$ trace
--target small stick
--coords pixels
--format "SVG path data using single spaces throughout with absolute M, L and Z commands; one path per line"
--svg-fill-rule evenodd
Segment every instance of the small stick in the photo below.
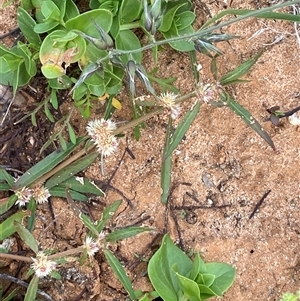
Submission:
M 254 216 L 257 211 L 271 191 L 272 190 L 268 190 L 259 201 L 255 206 L 252 212 L 249 217 L 249 220 Z

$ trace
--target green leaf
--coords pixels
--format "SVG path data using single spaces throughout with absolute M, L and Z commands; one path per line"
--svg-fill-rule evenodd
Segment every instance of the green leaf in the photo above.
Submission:
M 51 196 L 61 197 L 66 198 L 66 187 L 63 186 L 62 187 L 60 183 L 59 185 L 54 187 L 48 190 L 50 191 Z M 72 198 L 74 200 L 85 202 L 89 201 L 88 200 L 88 196 L 87 198 L 85 195 L 78 192 L 74 191 L 70 189 L 69 191 Z
M 169 120 L 166 134 L 164 147 L 162 163 L 161 174 L 161 186 L 162 190 L 161 199 L 162 204 L 166 204 L 169 196 L 170 187 L 171 183 L 172 160 L 172 153 L 169 154 L 169 156 L 165 156 L 168 151 L 169 145 L 170 145 L 172 128 L 172 120 L 170 116 Z
M 45 187 L 49 189 L 63 182 L 84 169 L 91 165 L 98 156 L 97 152 L 86 155 L 75 162 L 67 166 L 58 172 L 54 175 L 45 183 Z
M 200 291 L 198 286 L 196 282 L 177 273 L 175 273 L 179 281 L 180 286 L 183 293 L 184 297 L 191 301 L 199 301 L 203 300 L 200 298 Z
M 116 48 L 120 50 L 133 50 L 141 48 L 141 45 L 139 40 L 135 34 L 130 30 L 122 30 L 117 36 L 115 40 Z M 121 58 L 124 63 L 127 63 L 130 59 L 132 56 L 136 62 L 137 63 L 141 63 L 142 59 L 142 52 L 137 52 L 139 53 L 133 53 L 131 57 L 131 55 L 122 55 Z
M 103 213 L 102 214 L 102 218 L 96 223 L 97 231 L 100 233 L 103 229 L 107 222 L 114 214 L 118 209 L 120 205 L 123 202 L 120 200 L 118 200 L 116 201 L 104 209 Z
M 13 186 L 13 185 L 15 181 L 14 179 L 4 168 L 0 167 L 0 180 L 4 180 L 8 183 L 10 187 Z
M 250 69 L 257 61 L 259 57 L 263 54 L 264 50 L 260 50 L 256 55 L 244 62 L 236 68 L 221 78 L 219 82 L 222 86 L 232 84 L 236 82 L 236 81 L 240 79 L 238 78 L 246 74 Z
M 80 14 L 77 6 L 72 0 L 68 0 L 67 2 L 66 0 L 66 5 L 64 19 L 65 22 L 79 15 Z
M 50 22 L 36 24 L 34 27 L 34 31 L 39 34 L 45 33 L 52 30 L 59 25 L 59 22 L 55 21 L 48 21 Z
M 70 139 L 73 144 L 76 144 L 76 135 L 72 126 L 68 121 L 67 125 Z
M 14 297 L 16 297 L 16 296 L 18 292 L 18 288 L 17 288 L 12 291 L 3 299 L 2 296 L 2 288 L 1 286 L 0 296 L 1 300 L 4 301 L 11 301 L 15 300 Z
M 0 224 L 0 241 L 1 241 L 10 236 L 16 232 L 16 228 L 14 226 L 14 221 L 16 221 L 20 223 L 24 217 L 29 216 L 31 214 L 29 210 L 25 210 L 27 211 L 20 211 L 14 214 L 9 217 L 4 221 Z
M 25 9 L 21 7 L 18 7 L 17 14 L 17 16 L 18 24 L 21 30 L 28 42 L 33 44 L 36 45 L 40 45 L 41 43 L 41 39 L 40 37 L 33 29 L 36 24 L 35 20 L 31 17 Z
M 33 252 L 37 254 L 39 250 L 38 245 L 32 233 L 27 230 L 22 224 L 16 221 L 14 221 L 14 226 L 20 237 L 23 241 Z
M 65 137 L 63 137 L 61 132 L 59 132 L 58 136 L 59 142 L 61 147 L 64 151 L 67 150 L 67 144 L 64 138 Z
M 28 205 L 27 204 L 27 209 L 31 211 L 31 215 L 28 218 L 27 223 L 27 227 L 28 231 L 32 232 L 34 228 L 35 224 L 36 216 L 36 212 L 37 206 L 36 202 L 32 197 L 31 199 Z
M 39 278 L 35 275 L 34 275 L 30 282 L 25 295 L 24 301 L 31 301 L 36 300 L 36 298 L 38 287 Z
M 193 12 L 189 11 L 185 11 L 179 14 L 175 17 L 176 21 L 176 26 L 179 31 L 189 26 L 194 22 L 195 18 L 195 14 Z
M 183 119 L 177 127 L 173 135 L 172 136 L 172 141 L 169 145 L 166 152 L 165 151 L 164 158 L 165 158 L 169 157 L 177 147 L 183 138 L 189 128 L 196 117 L 200 109 L 200 102 L 197 102 L 191 110 L 187 112 Z
M 132 288 L 132 284 L 124 269 L 118 259 L 108 250 L 104 250 L 104 254 L 109 264 L 113 270 L 115 274 L 124 287 L 127 292 L 128 292 L 131 299 L 132 300 L 137 300 L 134 292 Z
M 197 253 L 195 259 L 193 263 L 192 269 L 189 274 L 189 278 L 193 280 L 195 280 L 198 275 L 200 271 L 201 261 L 203 262 L 203 261 L 200 256 L 198 252 Z
M 52 270 L 50 273 L 50 276 L 55 279 L 57 280 L 61 280 L 62 277 L 61 276 L 56 270 Z
M 70 189 L 78 192 L 83 193 L 93 194 L 99 196 L 104 196 L 104 192 L 98 187 L 93 183 L 88 180 L 89 179 L 83 178 L 77 179 L 77 177 L 72 177 L 59 184 L 60 187 L 70 188 Z M 81 182 L 82 180 L 83 184 Z
M 106 236 L 106 241 L 111 242 L 116 242 L 123 239 L 131 237 L 143 232 L 148 231 L 152 231 L 153 229 L 147 227 L 143 227 L 131 226 L 133 227 L 129 227 L 122 229 L 115 230 L 107 235 Z
M 215 276 L 215 280 L 213 284 L 210 287 L 211 290 L 215 292 L 215 294 L 221 297 L 226 290 L 233 284 L 235 277 L 236 272 L 235 268 L 228 264 L 224 263 L 217 263 L 211 262 L 213 263 L 206 263 L 207 270 L 209 274 L 211 274 Z
M 43 0 L 41 7 L 41 11 L 45 18 L 44 20 L 46 21 L 51 20 L 60 21 L 61 17 L 61 13 L 59 9 L 54 2 L 45 0 L 44 2 Z
M 48 104 L 48 102 L 45 102 L 44 107 L 45 114 L 48 119 L 53 123 L 55 122 L 54 118 L 52 114 L 49 109 Z
M 240 116 L 245 123 L 249 126 L 262 138 L 271 146 L 274 151 L 276 150 L 274 143 L 271 138 L 268 134 L 262 127 L 256 119 L 252 116 L 250 112 L 246 110 L 246 109 L 227 94 L 227 93 L 223 92 L 221 95 L 222 98 L 230 109 L 239 116 Z
M 28 186 L 38 179 L 39 178 L 51 170 L 57 165 L 61 162 L 71 153 L 78 147 L 85 138 L 81 138 L 83 139 L 78 139 L 77 143 L 75 145 L 71 143 L 67 143 L 67 149 L 65 150 L 59 149 L 55 151 L 39 162 L 23 174 L 14 184 L 12 188 L 13 190 L 17 190 L 24 187 Z
M 177 300 L 177 293 L 180 288 L 177 277 L 173 271 L 173 266 L 177 263 L 177 272 L 182 275 L 186 275 L 192 268 L 192 262 L 188 256 L 182 251 L 177 247 L 173 243 L 167 233 L 162 240 L 162 244 L 158 251 L 153 255 L 149 262 L 148 267 L 148 274 L 151 282 L 155 290 L 164 301 L 172 301 Z
M 159 28 L 159 31 L 164 32 L 165 32 L 169 31 L 171 27 L 176 13 L 179 8 L 185 6 L 184 2 L 183 4 L 179 4 L 167 10 L 163 17 L 162 23 Z
M 71 19 L 66 22 L 66 28 L 70 30 L 75 30 L 73 29 L 79 30 L 90 36 L 95 37 L 99 37 L 99 34 L 97 29 L 91 22 L 92 20 L 96 23 L 107 33 L 110 29 L 112 24 L 113 18 L 112 14 L 110 11 L 103 9 L 95 9 L 81 14 Z
M 123 24 L 129 23 L 134 21 L 139 17 L 141 10 L 142 5 L 142 1 L 136 0 L 123 0 L 119 11 L 120 15 L 120 23 Z
M 31 0 L 21 0 L 21 7 L 26 10 L 27 10 L 27 11 L 35 8 L 33 5 Z
M 236 9 L 232 9 L 224 10 L 220 13 L 212 18 L 202 26 L 202 28 L 206 27 L 211 24 L 217 21 L 227 15 L 235 15 L 244 16 L 247 18 L 248 15 L 252 17 L 268 19 L 273 19 L 289 21 L 296 22 L 300 22 L 300 18 L 299 15 L 294 15 L 292 14 L 272 12 L 273 8 L 274 9 L 274 6 L 258 10 Z M 292 2 L 291 0 L 290 4 L 286 3 L 286 5 L 281 5 L 281 7 L 291 5 L 294 1 Z
M 13 195 L 12 195 L 5 201 L 1 200 L 0 205 L 0 216 L 6 212 L 14 205 L 18 198 L 17 197 L 14 193 Z
M 80 212 L 78 216 L 83 223 L 86 227 L 88 229 L 89 229 L 92 234 L 92 236 L 97 238 L 99 235 L 99 233 L 94 223 L 88 216 L 83 213 Z

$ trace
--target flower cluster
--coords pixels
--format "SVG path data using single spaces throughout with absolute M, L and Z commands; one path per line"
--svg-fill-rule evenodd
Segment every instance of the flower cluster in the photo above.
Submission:
M 33 262 L 31 265 L 31 268 L 35 271 L 36 275 L 40 278 L 44 277 L 50 274 L 52 270 L 54 270 L 56 267 L 56 262 L 48 260 L 47 255 L 46 256 L 43 252 L 39 252 L 38 254 L 37 252 L 36 258 L 32 258 Z
M 101 154 L 101 155 L 105 157 L 111 155 L 116 149 L 118 145 L 117 139 L 116 138 L 112 133 L 116 128 L 116 124 L 112 121 L 110 120 L 100 119 L 96 120 L 89 121 L 87 128 L 86 128 L 89 135 L 94 143 L 95 143 L 98 150 Z
M 216 95 L 216 88 L 210 84 L 206 84 L 204 85 L 203 83 L 199 83 L 197 87 L 197 94 L 200 99 L 207 103 L 213 100 Z
M 27 188 L 25 187 L 20 190 L 16 191 L 15 194 L 18 198 L 17 202 L 16 200 L 16 205 L 23 206 L 24 206 L 29 202 L 31 198 L 34 198 L 37 204 L 41 204 L 47 202 L 49 197 L 51 196 L 49 190 L 45 187 L 41 185 L 38 185 L 33 188 Z
M 178 118 L 179 114 L 180 114 L 181 110 L 180 106 L 176 102 L 177 95 L 171 92 L 165 92 L 167 93 L 162 93 L 159 97 L 159 99 L 162 103 L 164 107 L 165 107 L 169 110 L 171 118 L 174 119 Z
M 104 240 L 105 236 L 104 232 L 101 232 L 98 237 L 97 240 L 95 240 L 91 237 L 87 236 L 84 244 L 83 245 L 84 248 L 86 249 L 87 253 L 90 257 L 94 256 L 95 253 L 99 251 L 99 250 L 102 246 L 102 241 Z

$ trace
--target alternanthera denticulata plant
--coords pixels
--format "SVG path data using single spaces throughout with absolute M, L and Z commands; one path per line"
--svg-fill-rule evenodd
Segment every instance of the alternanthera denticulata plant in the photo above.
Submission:
M 58 108 L 57 90 L 68 90 L 74 102 L 74 106 L 63 121 L 69 132 L 71 143 L 61 143 L 62 149 L 55 151 L 23 174 L 20 178 L 14 179 L 5 169 L 0 169 L 0 190 L 9 190 L 13 194 L 1 203 L 0 212 L 5 213 L 15 204 L 21 208 L 1 224 L 1 238 L 8 238 L 18 230 L 18 224 L 23 220 L 27 220 L 27 230 L 32 233 L 35 223 L 35 213 L 40 203 L 46 202 L 50 195 L 68 198 L 68 194 L 76 201 L 88 201 L 87 192 L 100 196 L 104 193 L 87 179 L 74 176 L 79 172 L 91 165 L 99 155 L 104 159 L 108 156 L 113 156 L 118 143 L 118 134 L 124 133 L 129 129 L 135 128 L 135 137 L 139 138 L 139 125 L 155 115 L 166 113 L 169 119 L 165 141 L 162 164 L 161 185 L 163 191 L 161 201 L 165 204 L 168 200 L 171 181 L 172 154 L 182 139 L 200 110 L 200 106 L 205 103 L 218 107 L 228 107 L 237 114 L 275 149 L 273 142 L 251 114 L 236 101 L 226 90 L 226 85 L 240 82 L 242 77 L 254 64 L 263 52 L 263 50 L 227 74 L 218 77 L 217 66 L 220 52 L 214 43 L 233 38 L 233 35 L 219 33 L 218 29 L 250 17 L 275 18 L 299 22 L 299 16 L 271 12 L 275 9 L 300 2 L 296 1 L 285 2 L 269 8 L 258 11 L 242 10 L 229 10 L 222 12 L 207 22 L 197 31 L 171 37 L 161 32 L 164 37 L 161 41 L 155 36 L 155 32 L 162 26 L 164 16 L 168 14 L 179 22 L 181 12 L 186 16 L 192 16 L 187 10 L 171 7 L 169 11 L 165 5 L 180 5 L 186 1 L 164 2 L 144 3 L 139 12 L 146 34 L 149 34 L 149 44 L 142 46 L 130 42 L 130 46 L 117 40 L 130 35 L 133 39 L 132 30 L 120 23 L 119 13 L 125 14 L 126 1 L 120 1 L 121 6 L 111 7 L 109 2 L 90 1 L 91 5 L 105 5 L 100 8 L 92 8 L 90 13 L 80 14 L 72 1 L 43 1 L 38 7 L 34 7 L 37 15 L 29 20 L 27 10 L 32 9 L 33 1 L 22 1 L 22 5 L 29 5 L 19 9 L 18 21 L 28 43 L 20 42 L 13 48 L 0 47 L 3 73 L 0 77 L 13 86 L 15 93 L 19 86 L 26 85 L 35 74 L 38 59 L 42 65 L 42 71 L 48 82 L 49 96 L 37 108 L 44 108 L 47 116 L 54 119 L 49 108 Z M 192 50 L 188 50 L 193 66 L 197 65 L 194 48 L 211 58 L 215 82 L 209 83 L 198 80 L 199 73 L 195 72 L 195 89 L 184 96 L 176 91 L 169 80 L 160 79 L 144 68 L 141 58 L 143 52 L 152 48 L 155 59 L 162 45 L 169 44 L 176 49 L 179 42 L 192 46 Z M 78 107 L 84 117 L 88 117 L 93 101 L 108 99 L 105 114 L 98 120 L 89 120 L 87 127 L 87 136 L 77 138 L 71 124 L 71 113 Z M 127 79 L 135 119 L 122 126 L 116 126 L 112 115 L 115 108 L 120 108 L 120 98 L 116 95 L 122 86 L 124 77 Z M 39 267 L 51 273 L 57 265 L 55 255 L 37 251 L 30 262 L 40 275 Z M 140 80 L 150 95 L 138 96 L 135 89 L 136 80 Z M 84 249 L 95 250 L 95 237 L 86 239 L 80 252 Z M 184 113 L 180 105 L 184 101 L 188 101 L 191 108 Z M 107 15 L 112 16 L 110 29 L 107 29 L 104 21 Z M 239 15 L 239 17 L 220 23 L 223 16 Z M 64 137 L 60 131 L 60 136 L 54 135 L 49 139 L 50 143 L 58 137 Z M 122 38 L 114 35 L 113 30 L 122 32 Z M 153 90 L 154 82 L 158 83 L 161 89 Z M 86 28 L 76 28 L 77 24 L 87 24 Z M 32 285 L 36 288 L 38 275 Z M 114 259 L 104 251 L 112 263 Z M 110 42 L 109 37 L 114 39 L 114 47 Z M 47 15 L 51 6 L 53 14 Z M 55 27 L 64 27 L 62 32 Z M 31 117 L 34 122 L 35 110 Z M 173 16 L 170 12 L 177 11 Z M 117 20 L 115 28 L 113 21 Z M 104 45 L 107 49 L 100 49 Z
M 108 248 L 108 244 L 114 243 L 118 241 L 152 229 L 144 227 L 133 226 L 115 230 L 108 234 L 104 229 L 109 219 L 111 219 L 120 206 L 121 201 L 114 202 L 103 210 L 102 216 L 98 221 L 94 222 L 86 215 L 79 210 L 74 202 L 68 189 L 66 190 L 67 199 L 77 216 L 86 228 L 86 236 L 81 246 L 64 251 L 57 251 L 55 248 L 51 249 L 44 249 L 29 230 L 23 226 L 21 220 L 14 219 L 10 219 L 11 224 L 9 228 L 17 232 L 24 244 L 31 249 L 31 253 L 26 256 L 17 255 L 10 252 L 12 245 L 9 238 L 1 239 L 3 242 L 0 246 L 0 257 L 30 264 L 25 279 L 31 279 L 25 294 L 24 301 L 34 301 L 37 295 L 41 295 L 48 300 L 52 300 L 51 296 L 42 291 L 38 290 L 40 278 L 49 277 L 56 279 L 62 279 L 59 271 L 60 267 L 69 262 L 68 258 L 72 258 L 72 262 L 82 265 L 93 260 L 94 255 L 98 252 L 103 252 L 108 262 L 114 268 L 121 265 L 119 261 Z M 21 286 L 24 282 L 12 277 L 4 274 L 0 274 L 0 278 L 16 282 Z M 17 288 L 10 293 L 11 296 L 17 293 Z M 24 286 L 27 287 L 25 282 Z M 31 213 L 27 212 L 27 215 Z

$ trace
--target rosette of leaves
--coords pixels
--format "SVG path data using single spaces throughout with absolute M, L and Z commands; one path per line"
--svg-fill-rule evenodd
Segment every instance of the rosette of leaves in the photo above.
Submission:
M 235 278 L 235 268 L 225 263 L 221 263 L 215 262 L 205 263 L 197 253 L 194 262 L 173 243 L 168 235 L 165 235 L 163 239 L 162 244 L 158 251 L 153 255 L 149 262 L 148 269 L 149 278 L 155 290 L 164 301 L 172 301 L 179 300 L 202 301 L 216 296 L 221 297 L 224 293 L 232 284 Z

